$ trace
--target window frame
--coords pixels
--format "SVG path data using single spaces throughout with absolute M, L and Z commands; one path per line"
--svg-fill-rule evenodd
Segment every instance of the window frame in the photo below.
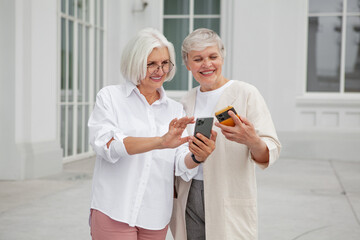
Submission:
M 87 123 L 85 116 L 90 116 L 95 102 L 96 94 L 104 84 L 104 79 L 106 79 L 106 45 L 107 33 L 106 28 L 107 24 L 105 15 L 107 7 L 107 0 L 77 0 L 73 0 L 74 6 L 74 16 L 69 15 L 69 4 L 70 0 L 65 0 L 65 13 L 61 10 L 62 0 L 57 0 L 58 24 L 58 46 L 57 50 L 58 56 L 58 66 L 57 81 L 58 96 L 57 113 L 58 118 L 57 136 L 59 143 L 63 149 L 63 163 L 70 162 L 95 155 L 93 151 L 86 136 L 88 136 Z M 82 27 L 82 41 L 81 45 L 82 49 L 81 53 L 82 57 L 81 67 L 82 75 L 82 86 L 81 93 L 83 96 L 81 100 L 78 99 L 78 70 L 79 66 L 78 57 L 78 47 L 79 43 L 78 38 L 79 34 L 78 27 L 80 23 Z M 62 42 L 62 19 L 65 19 L 66 62 L 65 79 L 65 89 L 61 89 L 62 79 L 62 64 L 61 60 Z M 69 90 L 69 33 L 69 22 L 73 21 L 73 41 L 72 82 L 73 88 Z M 72 152 L 68 154 L 69 142 L 69 108 L 72 107 Z M 81 137 L 80 153 L 78 153 L 78 107 L 82 108 L 81 115 L 82 122 L 80 131 Z M 82 19 L 77 18 L 78 10 L 77 4 L 79 1 L 83 3 L 82 14 Z M 89 20 L 86 19 L 86 9 L 85 5 L 86 1 L 89 3 Z M 63 106 L 65 109 L 65 121 L 63 124 L 61 114 Z M 88 45 L 88 49 L 86 48 L 87 40 L 87 28 L 89 33 Z M 62 146 L 62 131 L 64 131 L 64 146 Z M 69 92 L 72 91 L 72 100 L 69 100 Z M 100 42 L 101 34 L 102 32 L 102 52 Z M 100 51 L 102 54 L 102 63 L 100 63 Z M 101 20 L 100 15 L 101 9 L 103 11 Z M 89 99 L 85 99 L 86 91 Z M 65 100 L 61 100 L 63 95 L 65 95 Z M 86 84 L 88 84 L 88 88 L 84 89 Z M 61 128 L 64 123 L 64 129 Z M 86 58 L 88 53 L 88 61 Z
M 360 17 L 360 13 L 347 12 L 347 0 L 342 0 L 343 8 L 341 13 L 329 12 L 314 13 L 310 13 L 309 8 L 310 3 L 308 2 L 312 0 L 306 0 L 306 26 L 305 63 L 305 72 L 303 90 L 303 96 L 297 98 L 299 103 L 308 103 L 308 99 L 313 99 L 315 102 L 322 98 L 340 99 L 338 98 L 356 100 L 360 99 L 360 92 L 345 92 L 345 64 L 346 42 L 346 36 L 347 30 L 346 26 L 347 22 L 347 17 L 352 16 L 356 16 Z M 340 68 L 340 83 L 339 81 L 340 88 L 338 92 L 327 92 L 311 91 L 311 92 L 307 90 L 308 80 L 307 74 L 308 68 L 308 51 L 309 21 L 309 17 L 342 17 L 341 43 Z M 347 103 L 345 99 L 345 103 Z

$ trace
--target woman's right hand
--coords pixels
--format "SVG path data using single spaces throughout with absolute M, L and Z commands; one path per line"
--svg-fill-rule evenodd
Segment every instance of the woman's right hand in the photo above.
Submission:
M 199 133 L 197 133 L 196 137 L 191 135 L 190 140 L 189 149 L 191 153 L 193 153 L 198 161 L 202 162 L 206 160 L 209 155 L 215 150 L 215 144 L 217 135 L 217 131 L 212 130 L 210 140 L 206 137 Z
M 194 154 L 196 160 L 200 162 L 204 162 L 207 158 L 215 149 L 215 145 L 217 134 L 218 133 L 213 130 L 212 129 L 210 140 L 206 137 L 199 133 L 195 136 L 199 138 L 199 139 L 195 138 L 194 136 L 190 136 L 189 139 L 189 147 L 190 153 L 186 156 L 185 160 L 185 164 L 188 169 L 192 169 L 198 166 L 199 164 L 192 160 L 191 154 Z
M 161 137 L 162 143 L 162 148 L 175 148 L 185 143 L 189 140 L 189 137 L 186 137 L 182 138 L 183 131 L 185 130 L 187 125 L 193 123 L 194 123 L 194 117 L 185 117 L 178 119 L 176 118 L 171 121 L 169 125 L 169 129 L 168 132 Z

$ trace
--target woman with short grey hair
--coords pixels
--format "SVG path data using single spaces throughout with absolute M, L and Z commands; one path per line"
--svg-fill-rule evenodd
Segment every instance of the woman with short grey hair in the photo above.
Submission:
M 222 68 L 225 56 L 225 48 L 219 36 L 212 29 L 196 29 L 184 39 L 182 47 L 182 55 L 184 63 L 200 86 L 189 91 L 182 101 L 185 110 L 188 116 L 201 117 L 210 117 L 219 116 L 214 128 L 217 133 L 216 148 L 207 159 L 196 169 L 197 173 L 190 181 L 182 176 L 176 177 L 175 185 L 179 196 L 174 202 L 173 216 L 170 225 L 175 240 L 219 240 L 234 239 L 253 240 L 257 239 L 257 206 L 255 166 L 265 169 L 278 159 L 281 147 L 271 117 L 270 113 L 262 96 L 254 86 L 239 80 L 229 80 L 222 75 Z M 192 125 L 187 126 L 188 132 L 192 132 Z
M 220 37 L 213 31 L 208 29 L 202 28 L 195 30 L 192 34 L 191 34 L 183 41 L 182 48 L 182 58 L 185 65 L 187 65 L 188 59 L 188 53 L 192 51 L 201 51 L 208 47 L 212 46 L 216 46 L 218 47 L 220 56 L 224 59 L 226 54 L 225 48 L 223 43 Z
M 212 139 L 200 137 L 203 142 L 188 135 L 184 130 L 187 125 L 194 122 L 192 117 L 186 117 L 181 104 L 167 97 L 163 88 L 163 83 L 172 79 L 175 72 L 175 54 L 173 45 L 158 31 L 154 29 L 148 28 L 141 30 L 126 46 L 121 57 L 121 72 L 126 80 L 123 84 L 105 87 L 97 93 L 96 103 L 88 123 L 89 128 L 90 142 L 96 154 L 96 160 L 93 179 L 90 222 L 92 239 L 97 240 L 121 239 L 128 240 L 139 240 L 143 239 L 160 240 L 165 239 L 172 210 L 173 184 L 174 174 L 189 179 L 192 175 L 196 166 L 191 158 L 191 154 L 203 162 L 214 149 L 216 133 Z M 192 142 L 200 146 L 195 149 Z

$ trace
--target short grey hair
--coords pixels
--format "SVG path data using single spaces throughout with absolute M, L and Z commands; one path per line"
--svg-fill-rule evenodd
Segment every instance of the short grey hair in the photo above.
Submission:
M 187 65 L 188 55 L 189 52 L 194 51 L 201 51 L 208 47 L 213 46 L 217 46 L 219 50 L 221 56 L 224 60 L 226 53 L 225 48 L 223 43 L 221 39 L 217 33 L 210 29 L 204 28 L 200 28 L 195 30 L 186 37 L 183 42 L 182 47 L 182 56 L 183 62 L 186 66 Z
M 174 76 L 176 71 L 175 52 L 173 44 L 167 40 L 165 36 L 157 30 L 153 28 L 146 28 L 139 31 L 134 38 L 129 41 L 125 47 L 122 54 L 121 61 L 121 65 L 120 69 L 123 76 L 127 81 L 131 81 L 136 85 L 140 84 L 140 81 L 146 77 L 147 67 L 147 61 L 148 57 L 155 48 L 167 47 L 170 57 L 170 60 L 174 65 L 173 69 L 167 74 L 165 81 L 170 81 Z

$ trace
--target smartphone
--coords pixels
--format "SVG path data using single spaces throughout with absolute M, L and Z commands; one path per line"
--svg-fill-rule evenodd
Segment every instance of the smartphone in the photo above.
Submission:
M 215 115 L 217 119 L 221 124 L 229 126 L 235 126 L 235 124 L 233 120 L 228 113 L 229 110 L 233 111 L 235 114 L 235 115 L 239 117 L 233 106 L 229 106 L 221 110 L 216 112 Z
M 213 126 L 213 122 L 214 118 L 212 117 L 207 117 L 205 118 L 197 118 L 196 120 L 194 134 L 195 137 L 197 133 L 201 133 L 203 135 L 208 138 L 210 138 L 211 134 L 212 126 Z M 198 139 L 200 140 L 199 137 Z

